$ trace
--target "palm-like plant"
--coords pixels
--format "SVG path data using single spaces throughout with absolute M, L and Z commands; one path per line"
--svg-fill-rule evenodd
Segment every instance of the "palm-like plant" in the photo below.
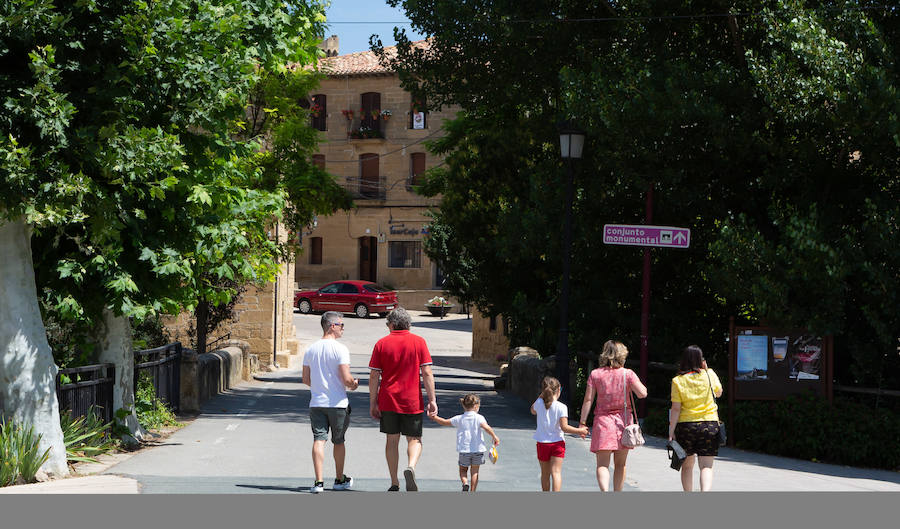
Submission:
M 97 462 L 94 456 L 110 452 L 117 447 L 118 441 L 110 437 L 109 433 L 112 423 L 103 423 L 95 412 L 92 406 L 85 416 L 75 418 L 69 413 L 60 413 L 60 420 L 68 462 Z
M 33 425 L 26 428 L 11 422 L 7 423 L 4 419 L 0 417 L 0 461 L 0 486 L 10 485 L 20 480 L 26 483 L 33 482 L 38 471 L 49 457 L 49 447 L 42 452 L 40 450 L 40 442 L 42 435 L 35 435 Z

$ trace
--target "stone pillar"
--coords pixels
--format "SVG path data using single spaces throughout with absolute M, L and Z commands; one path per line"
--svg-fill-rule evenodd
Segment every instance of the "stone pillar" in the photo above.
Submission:
M 188 349 L 182 349 L 180 376 L 180 405 L 182 413 L 199 413 L 200 409 L 200 400 L 198 384 L 198 356 L 195 351 Z

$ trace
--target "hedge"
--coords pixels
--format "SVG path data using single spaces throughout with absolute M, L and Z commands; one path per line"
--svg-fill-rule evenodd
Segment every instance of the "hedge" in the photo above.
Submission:
M 734 424 L 729 426 L 729 433 L 735 433 L 735 446 L 741 449 L 806 460 L 853 466 L 900 470 L 900 414 L 885 408 L 875 408 L 849 399 L 835 398 L 832 405 L 813 393 L 801 395 L 793 395 L 778 401 L 739 401 L 735 403 Z M 643 425 L 644 433 L 665 437 L 668 430 L 668 408 L 649 406 Z M 720 418 L 727 421 L 728 415 L 725 403 L 720 403 Z

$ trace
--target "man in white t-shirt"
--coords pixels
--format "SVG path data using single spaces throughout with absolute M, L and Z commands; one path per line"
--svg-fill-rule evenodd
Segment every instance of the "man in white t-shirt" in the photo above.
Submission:
M 333 488 L 337 490 L 347 490 L 352 487 L 353 479 L 343 473 L 345 456 L 345 447 L 344 436 L 350 421 L 350 408 L 346 389 L 355 390 L 360 383 L 350 375 L 350 356 L 348 348 L 337 341 L 343 334 L 344 323 L 342 313 L 330 311 L 322 314 L 321 323 L 324 333 L 322 339 L 310 345 L 304 355 L 302 377 L 303 383 L 310 387 L 310 421 L 314 438 L 312 453 L 315 475 L 315 482 L 309 491 L 316 493 L 324 491 L 323 469 L 324 459 L 324 447 L 330 428 L 332 437 L 336 476 Z

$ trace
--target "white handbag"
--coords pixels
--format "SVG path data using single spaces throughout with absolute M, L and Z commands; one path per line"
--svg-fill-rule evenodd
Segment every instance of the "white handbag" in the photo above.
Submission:
M 621 444 L 626 447 L 636 447 L 646 444 L 638 422 L 634 404 L 633 393 L 629 392 L 627 384 L 626 370 L 623 367 L 623 384 L 625 392 L 625 409 L 627 409 L 628 397 L 631 396 L 631 413 L 634 422 L 626 426 L 622 435 Z M 628 418 L 626 415 L 625 419 L 626 423 Z

